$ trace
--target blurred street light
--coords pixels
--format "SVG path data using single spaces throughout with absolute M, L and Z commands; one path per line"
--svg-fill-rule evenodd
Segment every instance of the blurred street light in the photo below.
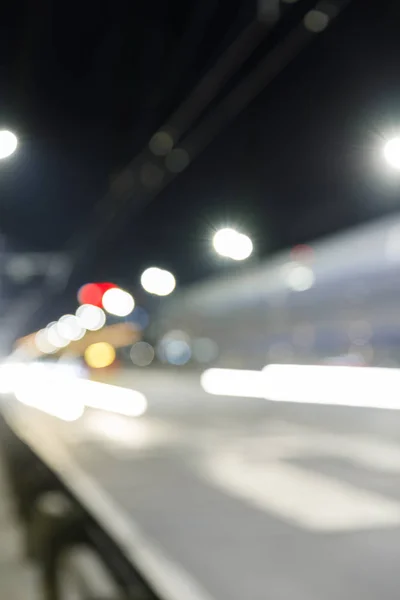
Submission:
M 144 289 L 149 293 L 161 296 L 167 296 L 175 290 L 176 282 L 175 277 L 168 271 L 160 269 L 156 267 L 150 267 L 143 272 L 141 276 L 141 283 Z
M 385 144 L 383 152 L 384 152 L 384 156 L 389 165 L 395 168 L 400 170 L 400 137 L 397 137 L 390 140 Z
M 7 130 L 0 130 L 0 159 L 5 158 L 13 154 L 17 147 L 18 143 L 17 137 L 11 132 Z
M 88 283 L 84 285 L 79 289 L 78 294 L 78 300 L 81 305 L 91 305 L 96 306 L 100 308 L 102 307 L 102 299 L 106 291 L 110 289 L 117 288 L 116 284 L 103 282 L 102 283 L 96 282 L 98 283 Z
M 84 355 L 85 360 L 89 367 L 97 369 L 98 368 L 104 368 L 110 366 L 114 361 L 116 357 L 115 349 L 112 345 L 107 342 L 100 342 L 89 345 L 85 350 Z
M 155 354 L 154 348 L 148 343 L 143 341 L 139 341 L 134 344 L 131 348 L 130 353 L 130 357 L 133 364 L 137 366 L 144 367 L 150 365 L 154 358 Z
M 246 235 L 229 228 L 225 228 L 216 232 L 213 238 L 213 245 L 216 252 L 222 256 L 238 261 L 245 260 L 252 254 L 253 246 L 251 239 Z
M 47 337 L 47 329 L 43 329 L 36 333 L 35 340 L 35 345 L 37 349 L 43 354 L 54 354 L 59 349 L 50 343 Z
M 77 308 L 76 316 L 79 320 L 80 324 L 86 329 L 92 331 L 96 331 L 102 328 L 106 321 L 106 317 L 104 311 L 100 308 L 96 306 L 88 304 L 84 304 Z
M 61 317 L 57 324 L 57 331 L 60 336 L 65 339 L 69 341 L 76 341 L 82 339 L 86 332 L 86 330 L 81 324 L 78 318 L 72 314 L 68 314 Z
M 291 289 L 295 291 L 300 292 L 308 290 L 314 285 L 315 280 L 315 276 L 312 269 L 310 267 L 293 262 L 288 264 L 283 267 L 283 274 L 284 280 L 287 286 Z
M 46 328 L 47 336 L 47 342 L 55 348 L 60 349 L 65 347 L 69 344 L 69 340 L 65 338 L 59 333 L 58 328 L 58 323 L 52 323 Z
M 104 294 L 102 298 L 102 303 L 105 310 L 109 313 L 117 316 L 124 317 L 128 315 L 133 311 L 135 304 L 132 295 L 125 291 L 119 288 L 112 288 L 107 290 Z

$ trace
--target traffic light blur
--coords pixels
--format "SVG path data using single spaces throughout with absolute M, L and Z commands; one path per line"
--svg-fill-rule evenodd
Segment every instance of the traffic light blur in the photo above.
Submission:
M 118 286 L 112 283 L 106 282 L 101 283 L 89 283 L 84 285 L 79 289 L 78 294 L 78 300 L 81 305 L 88 304 L 96 306 L 102 309 L 102 298 L 106 291 L 113 288 L 117 288 Z

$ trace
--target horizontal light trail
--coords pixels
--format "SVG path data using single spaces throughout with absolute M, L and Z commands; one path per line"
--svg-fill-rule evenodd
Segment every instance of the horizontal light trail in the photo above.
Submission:
M 75 374 L 72 368 L 65 365 L 47 365 L 40 363 L 10 363 L 2 365 L 0 372 L 0 393 L 13 393 L 20 402 L 66 421 L 73 421 L 82 416 L 84 409 L 88 407 L 136 418 L 147 411 L 147 401 L 145 396 L 138 391 L 104 383 L 96 382 L 81 378 Z
M 201 376 L 201 384 L 204 390 L 209 393 L 215 395 L 246 397 L 264 398 L 263 385 L 263 373 L 260 371 L 211 368 L 203 372 Z
M 373 367 L 323 366 L 315 365 L 290 365 L 270 364 L 261 371 L 230 369 L 208 369 L 201 376 L 201 385 L 206 392 L 216 395 L 264 398 L 271 401 L 312 404 L 320 404 L 400 410 L 400 369 L 392 369 Z

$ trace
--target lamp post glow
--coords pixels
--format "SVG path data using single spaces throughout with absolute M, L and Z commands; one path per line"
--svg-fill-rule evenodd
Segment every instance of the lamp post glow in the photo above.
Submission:
M 102 298 L 103 308 L 109 313 L 116 316 L 124 317 L 128 315 L 133 311 L 135 304 L 134 300 L 131 294 L 119 288 L 111 288 L 105 292 Z
M 384 156 L 389 165 L 396 169 L 400 170 L 400 137 L 395 137 L 386 143 L 383 150 Z
M 251 239 L 246 235 L 229 228 L 225 228 L 218 231 L 213 238 L 213 245 L 216 252 L 222 256 L 238 261 L 245 260 L 252 254 L 253 246 Z
M 0 160 L 7 157 L 14 153 L 17 147 L 18 143 L 17 137 L 11 132 L 7 130 L 0 130 Z
M 160 296 L 166 296 L 172 293 L 176 285 L 175 277 L 168 271 L 155 267 L 150 267 L 143 272 L 141 276 L 141 283 L 143 288 L 149 293 Z

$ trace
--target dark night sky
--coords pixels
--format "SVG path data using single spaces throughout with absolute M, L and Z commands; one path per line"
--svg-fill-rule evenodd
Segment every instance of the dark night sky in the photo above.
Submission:
M 87 273 L 106 279 L 117 279 L 135 289 L 141 269 L 154 263 L 172 269 L 182 283 L 204 277 L 219 268 L 209 246 L 213 230 L 222 224 L 235 224 L 254 237 L 258 256 L 347 227 L 398 209 L 400 180 L 384 166 L 379 155 L 384 139 L 400 128 L 400 11 L 397 0 L 354 0 L 334 24 L 298 56 L 184 172 L 149 204 L 128 217 L 116 240 L 97 248 L 97 261 L 87 263 Z M 16 2 L 1 10 L 0 52 L 1 119 L 3 126 L 19 132 L 21 143 L 17 154 L 0 166 L 0 225 L 12 249 L 60 250 L 78 226 L 85 228 L 92 220 L 92 209 L 106 190 L 111 176 L 132 159 L 215 59 L 225 42 L 225 35 L 248 20 L 251 2 L 216 0 L 129 2 L 106 3 L 104 8 L 80 2 L 59 3 L 45 0 L 36 3 Z

